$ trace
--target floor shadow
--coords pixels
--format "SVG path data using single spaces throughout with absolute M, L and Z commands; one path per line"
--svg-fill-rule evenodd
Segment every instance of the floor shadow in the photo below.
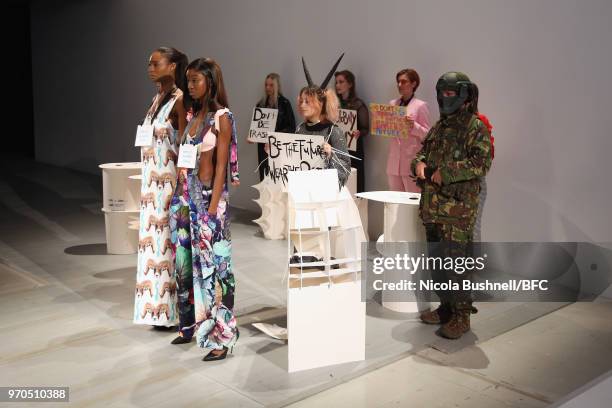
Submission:
M 256 354 L 261 356 L 284 371 L 288 371 L 287 350 L 287 343 L 279 340 L 275 340 L 275 342 L 272 342 L 260 347 L 251 347 Z
M 382 302 L 379 294 L 375 294 L 373 300 L 367 301 L 366 306 L 366 315 L 372 317 L 390 320 L 399 320 L 403 321 L 409 319 L 415 319 L 418 317 L 418 313 L 407 313 L 397 312 L 386 308 L 382 306 Z
M 451 354 L 462 350 L 468 347 L 474 346 L 479 340 L 478 336 L 472 331 L 469 331 L 459 338 L 453 340 L 447 339 L 443 337 L 439 334 L 440 330 L 439 328 L 435 333 L 440 337 L 436 341 L 432 342 L 429 346 L 434 349 L 447 354 Z
M 78 245 L 65 248 L 64 253 L 71 255 L 108 255 L 106 243 L 100 243 L 96 244 L 90 244 Z
M 283 315 L 286 323 L 286 308 L 282 308 L 271 306 L 257 304 L 252 306 L 247 309 L 234 309 L 236 316 L 240 318 L 240 324 L 243 325 L 260 322 L 267 322 L 272 319 L 280 318 Z
M 72 333 L 69 335 L 50 338 L 47 344 L 47 348 L 53 349 L 62 347 L 73 348 L 103 347 L 110 349 L 120 349 L 124 346 L 124 342 L 116 336 L 117 331 L 112 328 L 98 327 L 95 327 L 78 332 Z M 79 362 L 83 357 L 76 352 L 73 356 L 69 354 L 64 358 L 64 362 L 71 361 Z
M 480 370 L 488 368 L 490 364 L 490 360 L 483 350 L 475 344 L 473 340 L 471 345 L 462 348 L 460 352 L 452 354 L 447 354 L 437 353 L 436 357 L 432 357 L 431 354 L 426 356 L 421 354 L 417 355 L 415 359 L 418 363 L 437 366 L 442 365 L 455 368 Z
M 99 272 L 91 275 L 97 280 L 82 286 L 67 281 L 66 285 L 71 291 L 53 298 L 53 302 L 60 303 L 74 303 L 85 302 L 104 312 L 108 316 L 123 321 L 132 319 L 133 307 L 134 299 L 133 278 L 135 274 L 134 268 L 129 267 Z
M 133 267 L 129 267 L 116 269 L 105 271 L 97 272 L 91 276 L 95 278 L 106 279 L 111 279 L 109 280 L 119 279 L 123 280 L 122 283 L 132 284 L 135 285 L 136 283 L 136 265 Z
M 440 337 L 437 332 L 440 329 L 436 326 L 417 323 L 406 322 L 397 326 L 392 329 L 392 338 L 397 341 L 410 343 L 414 347 L 410 350 L 413 355 L 423 358 L 423 364 L 442 365 L 453 367 L 471 369 L 484 369 L 488 367 L 490 362 L 488 358 L 485 354 L 476 344 L 479 340 L 476 334 L 472 332 L 465 333 L 459 340 L 447 340 Z

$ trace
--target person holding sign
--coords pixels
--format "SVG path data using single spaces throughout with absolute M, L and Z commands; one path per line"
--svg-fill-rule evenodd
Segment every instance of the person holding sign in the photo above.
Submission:
M 280 75 L 276 73 L 271 73 L 266 76 L 264 84 L 264 94 L 256 106 L 259 108 L 278 109 L 274 132 L 293 133 L 295 129 L 295 119 L 290 101 L 282 95 L 280 80 Z M 265 150 L 267 143 L 258 143 L 258 157 L 260 181 L 269 173 L 269 166 L 267 162 L 268 155 Z
M 148 65 L 148 77 L 158 86 L 158 92 L 148 110 L 142 124 L 138 126 L 136 143 L 141 149 L 142 164 L 141 203 L 139 230 L 139 248 L 137 266 L 136 289 L 133 323 L 138 324 L 152 325 L 157 329 L 168 329 L 176 325 L 178 320 L 176 292 L 162 288 L 174 288 L 176 284 L 173 265 L 173 249 L 170 244 L 170 232 L 168 226 L 168 204 L 173 191 L 176 179 L 176 137 L 186 126 L 185 112 L 182 89 L 185 89 L 185 71 L 188 61 L 186 55 L 174 48 L 160 47 L 151 54 Z
M 388 154 L 387 171 L 389 189 L 393 191 L 402 191 L 419 193 L 421 191 L 414 180 L 410 175 L 410 165 L 416 154 L 421 148 L 425 136 L 430 128 L 429 110 L 426 102 L 413 96 L 420 85 L 420 77 L 414 69 L 403 69 L 396 74 L 396 80 L 400 98 L 390 101 L 390 105 L 406 106 L 406 125 L 409 130 L 409 138 L 395 138 L 390 141 Z
M 344 110 L 348 110 L 347 120 L 353 129 L 350 134 L 346 134 L 349 151 L 358 158 L 351 158 L 351 167 L 357 168 L 357 192 L 365 192 L 364 155 L 364 142 L 366 137 L 369 133 L 370 126 L 368 109 L 366 105 L 361 99 L 357 97 L 355 77 L 351 71 L 344 70 L 335 72 L 335 83 L 336 93 L 340 102 L 340 107 Z
M 350 158 L 344 133 L 335 123 L 338 118 L 339 103 L 335 92 L 326 87 L 344 55 L 343 53 L 336 62 L 320 86 L 316 85 L 312 79 L 303 58 L 302 63 L 308 85 L 300 90 L 298 101 L 298 110 L 304 121 L 297 126 L 295 134 L 319 135 L 324 137 L 323 151 L 326 156 L 326 169 L 335 168 L 338 172 L 339 183 L 341 188 L 345 185 L 350 174 Z
M 324 137 L 323 151 L 326 156 L 326 168 L 337 168 L 340 187 L 344 186 L 350 174 L 350 159 L 348 155 L 348 150 L 344 134 L 334 122 L 337 120 L 338 110 L 338 100 L 335 93 L 330 89 L 324 90 L 315 85 L 302 88 L 298 100 L 298 110 L 304 121 L 297 126 L 296 134 L 319 135 Z
M 185 130 L 183 143 L 179 152 L 179 165 L 181 169 L 177 187 L 172 198 L 170 224 L 172 232 L 172 242 L 176 249 L 175 261 L 178 285 L 178 298 L 180 326 L 179 336 L 171 343 L 176 344 L 189 343 L 194 335 L 200 347 L 213 349 L 203 361 L 223 360 L 237 340 L 239 334 L 233 310 L 235 281 L 232 267 L 227 178 L 234 180 L 238 173 L 232 169 L 237 168 L 232 147 L 237 142 L 234 116 L 227 108 L 228 104 L 221 69 L 213 59 L 201 58 L 190 63 L 187 68 L 188 90 L 194 113 Z

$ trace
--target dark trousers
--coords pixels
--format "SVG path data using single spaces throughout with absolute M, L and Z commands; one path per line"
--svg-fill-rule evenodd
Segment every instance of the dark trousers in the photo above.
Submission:
M 267 161 L 268 156 L 264 149 L 265 144 L 263 143 L 259 143 L 257 144 L 258 154 L 259 171 L 260 177 L 260 181 L 263 181 L 264 177 L 269 173 L 269 166 L 268 159 Z
M 463 229 L 454 225 L 429 223 L 425 225 L 428 247 L 428 258 L 439 257 L 444 261 L 449 258 L 453 259 L 471 257 L 473 253 L 472 248 L 472 237 L 473 233 L 472 229 Z M 471 290 L 463 290 L 463 281 L 471 281 L 471 276 L 473 272 L 466 270 L 461 273 L 454 269 L 449 269 L 439 268 L 437 263 L 433 262 L 436 266 L 431 272 L 432 279 L 436 282 L 449 282 L 459 284 L 459 289 L 438 291 L 436 293 L 440 299 L 442 304 L 457 309 L 470 308 L 472 303 Z M 453 261 L 455 265 L 460 265 Z
M 358 160 L 353 158 L 350 159 L 351 163 L 351 167 L 354 167 L 357 171 L 357 193 L 364 192 L 365 190 L 365 177 L 364 154 L 364 139 L 360 137 L 357 141 L 357 151 L 349 151 L 350 155 L 360 158 L 362 160 Z

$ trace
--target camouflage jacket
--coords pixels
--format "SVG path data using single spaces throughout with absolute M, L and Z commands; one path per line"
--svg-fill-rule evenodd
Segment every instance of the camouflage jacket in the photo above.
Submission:
M 424 223 L 434 223 L 455 225 L 464 229 L 469 229 L 473 228 L 479 203 L 480 179 L 485 176 L 491 165 L 491 146 L 489 132 L 485 125 L 474 114 L 463 111 L 455 115 L 440 119 L 430 130 L 424 139 L 423 146 L 412 162 L 412 171 L 414 175 L 416 164 L 420 161 L 424 162 L 430 171 L 439 168 L 442 179 L 442 186 L 432 183 L 430 179 L 419 181 L 422 191 L 420 206 L 420 216 Z

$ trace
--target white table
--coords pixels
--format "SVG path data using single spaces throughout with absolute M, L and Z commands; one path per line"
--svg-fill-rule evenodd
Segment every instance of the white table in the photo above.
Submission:
M 391 242 L 426 242 L 425 231 L 419 216 L 419 205 L 421 194 L 416 193 L 393 191 L 374 191 L 355 194 L 355 196 L 365 199 L 384 203 L 384 224 L 383 233 L 377 241 L 378 243 Z M 416 313 L 428 309 L 431 305 L 427 302 L 400 302 L 387 300 L 386 291 L 383 291 L 383 306 L 394 311 L 405 313 Z M 384 255 L 380 248 L 379 252 Z

